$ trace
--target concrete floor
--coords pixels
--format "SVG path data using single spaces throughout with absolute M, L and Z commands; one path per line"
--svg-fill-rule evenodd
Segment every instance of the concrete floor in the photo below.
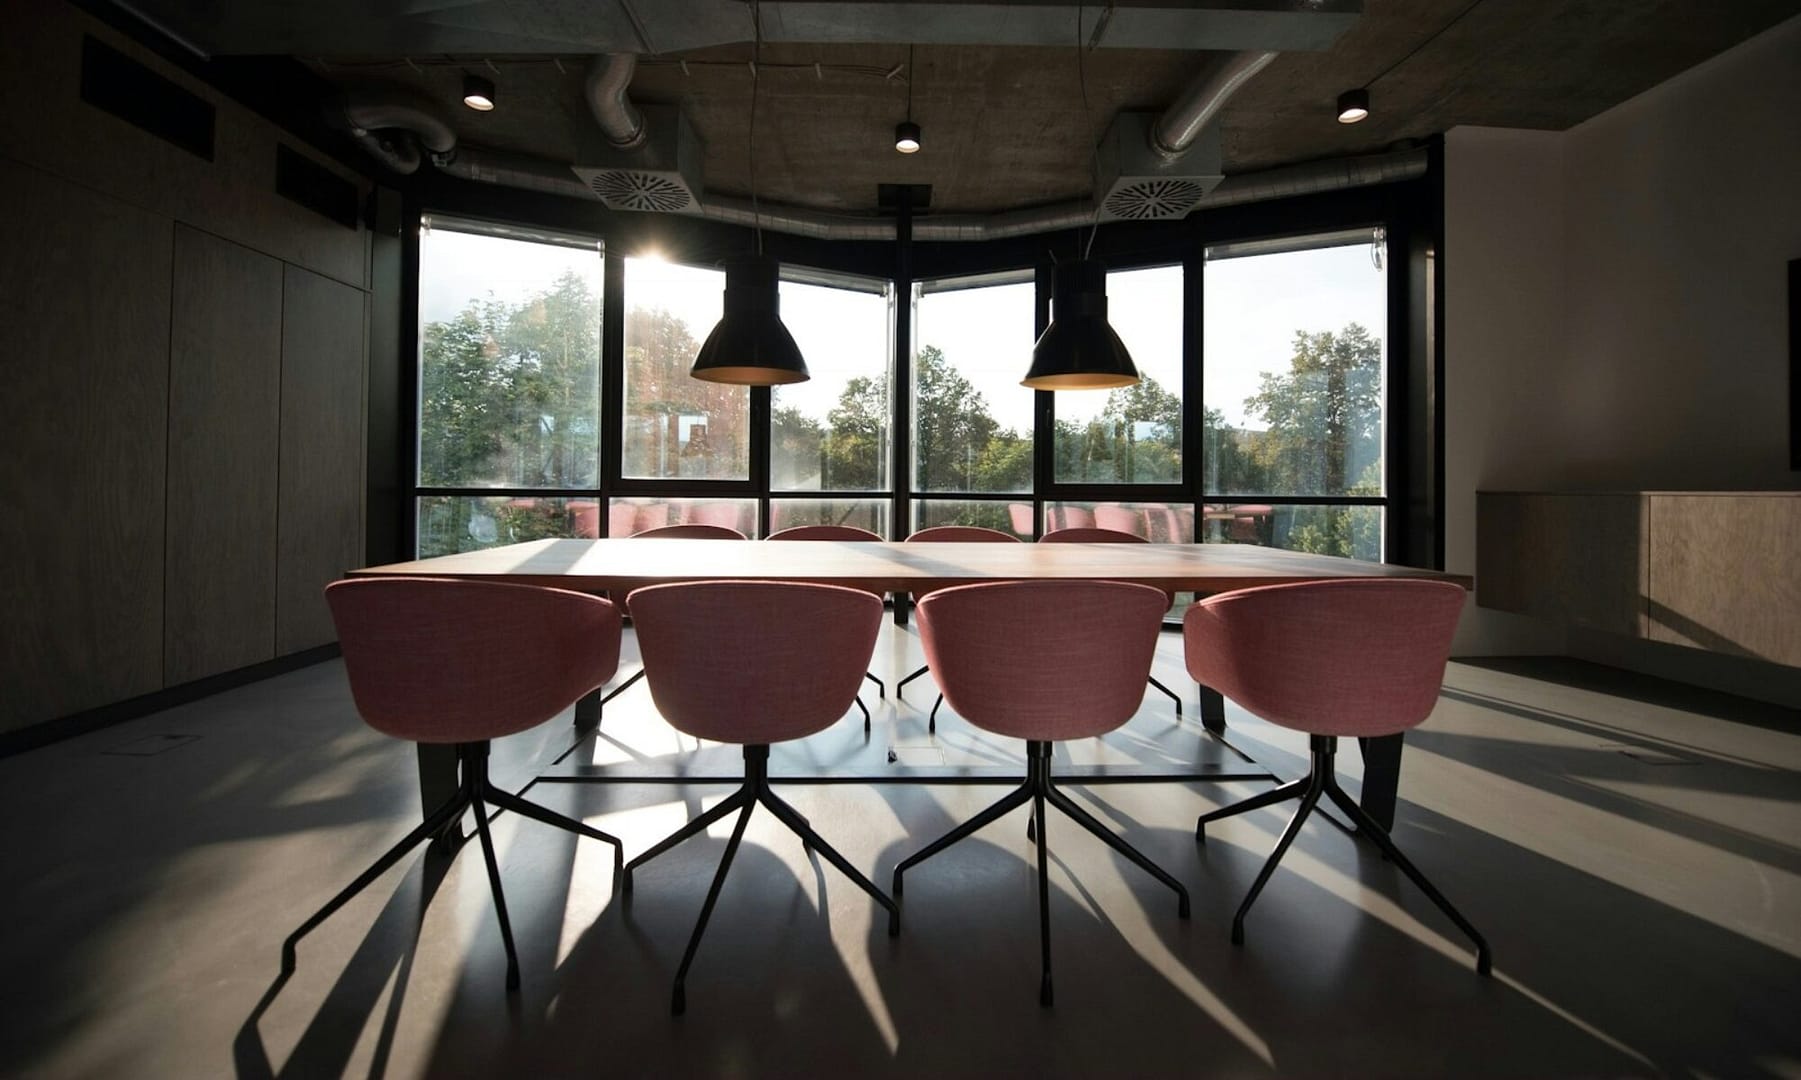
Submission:
M 891 942 L 875 904 L 760 811 L 754 818 L 688 983 L 688 1015 L 668 1016 L 669 984 L 729 830 L 729 821 L 642 869 L 629 900 L 615 888 L 610 848 L 504 814 L 494 825 L 525 981 L 512 999 L 479 852 L 406 860 L 302 943 L 297 975 L 277 978 L 280 939 L 418 818 L 412 747 L 376 736 L 357 721 L 339 663 L 323 664 L 0 762 L 5 883 L 0 895 L 0 1074 L 37 1076 L 956 1075 L 1801 1076 L 1801 717 L 1787 711 L 1566 661 L 1454 663 L 1435 716 L 1407 740 L 1396 840 L 1491 940 L 1496 976 L 1478 979 L 1466 941 L 1388 863 L 1323 820 L 1310 823 L 1249 918 L 1244 948 L 1229 944 L 1229 918 L 1289 813 L 1263 810 L 1215 827 L 1205 848 L 1191 839 L 1195 814 L 1263 788 L 1259 783 L 1095 786 L 1073 794 L 1190 887 L 1193 919 L 1178 920 L 1172 894 L 1059 817 L 1050 820 L 1057 1005 L 1038 1007 L 1035 878 L 1020 812 L 908 874 L 904 934 Z M 1000 787 L 788 786 L 783 794 L 857 866 L 884 886 L 899 859 L 998 796 Z M 879 762 L 892 745 L 906 762 L 1021 762 L 1021 744 L 982 736 L 946 710 L 936 741 L 925 736 L 924 682 L 905 704 L 881 703 L 868 741 L 855 717 L 778 755 L 773 770 Z M 529 796 L 621 836 L 636 854 L 728 788 L 539 786 Z M 1224 755 L 1155 693 L 1120 733 L 1060 749 L 1059 760 L 1164 762 Z M 578 760 L 679 763 L 696 748 L 657 719 L 642 684 L 617 700 Z M 1304 768 L 1304 740 L 1229 709 L 1232 739 L 1285 777 Z M 561 720 L 497 747 L 496 779 L 516 788 L 570 739 Z M 878 674 L 911 670 L 918 642 L 890 629 L 873 665 Z M 1156 673 L 1182 689 L 1179 637 L 1164 635 Z M 1341 760 L 1353 787 L 1357 754 Z

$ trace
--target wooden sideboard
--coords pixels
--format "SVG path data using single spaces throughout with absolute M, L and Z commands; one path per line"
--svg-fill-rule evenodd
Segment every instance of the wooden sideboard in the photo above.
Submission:
M 1483 607 L 1562 621 L 1628 636 L 1801 667 L 1801 492 L 1658 492 L 1602 493 L 1478 492 L 1476 600 Z

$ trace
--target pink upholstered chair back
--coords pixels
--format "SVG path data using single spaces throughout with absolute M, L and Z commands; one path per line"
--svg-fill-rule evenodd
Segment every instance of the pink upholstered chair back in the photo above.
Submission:
M 357 709 L 370 726 L 390 736 L 426 743 L 474 742 L 514 734 L 546 721 L 613 677 L 619 656 L 621 618 L 615 606 L 603 598 L 567 591 L 511 584 L 420 578 L 372 578 L 337 581 L 325 589 Z
M 700 501 L 692 504 L 688 520 L 693 523 L 727 527 L 743 533 L 746 506 L 735 502 Z
M 1145 515 L 1141 510 L 1112 505 L 1102 504 L 1094 509 L 1094 525 L 1106 529 L 1126 532 L 1143 537 L 1146 531 Z
M 1158 589 L 1131 583 L 1074 580 L 1003 582 L 951 587 L 933 592 L 918 603 L 919 625 L 927 659 L 944 697 L 961 716 L 985 730 L 1030 740 L 1061 740 L 1099 735 L 1122 725 L 1141 706 L 1167 599 Z
M 1190 675 L 1265 720 L 1316 735 L 1381 736 L 1405 731 L 1426 719 L 1437 700 L 1454 630 L 1465 601 L 1465 590 L 1452 583 L 1402 579 L 1356 579 L 1258 587 L 1225 593 L 1200 600 L 1185 615 L 1185 655 Z
M 984 527 L 953 525 L 931 527 L 917 531 L 906 537 L 906 542 L 1020 542 L 1018 537 L 1003 531 Z
M 599 507 L 598 503 L 587 500 L 570 500 L 566 505 L 572 535 L 577 538 L 593 539 L 598 537 Z
M 1075 527 L 1055 530 L 1044 534 L 1038 542 L 1045 543 L 1067 542 L 1072 543 L 1148 543 L 1147 538 L 1133 533 L 1108 528 L 1082 527 Z
M 725 526 L 696 523 L 683 523 L 652 528 L 633 534 L 633 538 L 690 539 L 711 539 L 744 540 L 748 538 L 742 532 Z
M 768 536 L 766 540 L 803 541 L 829 541 L 880 542 L 882 537 L 871 531 L 852 526 L 821 524 L 796 526 L 780 530 Z
M 744 744 L 767 744 L 811 735 L 840 719 L 854 701 L 874 648 L 882 612 L 881 600 L 865 591 L 835 586 L 798 583 L 712 581 L 652 586 L 634 591 L 629 600 L 653 701 L 666 720 L 677 729 L 703 739 Z
M 1095 525 L 1094 513 L 1091 509 L 1079 506 L 1054 504 L 1047 507 L 1046 516 L 1048 530 L 1054 530 L 1066 528 L 1091 527 Z

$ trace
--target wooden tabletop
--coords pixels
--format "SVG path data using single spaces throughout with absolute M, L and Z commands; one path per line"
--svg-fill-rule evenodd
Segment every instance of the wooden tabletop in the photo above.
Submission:
M 625 538 L 596 540 L 548 539 L 352 571 L 352 576 L 421 576 L 498 580 L 587 591 L 627 589 L 654 583 L 724 579 L 816 582 L 892 592 L 919 591 L 974 582 L 1029 579 L 1099 579 L 1137 582 L 1169 590 L 1212 593 L 1251 586 L 1354 577 L 1421 578 L 1449 581 L 1470 589 L 1468 576 L 1241 544 L 1065 544 L 754 541 Z

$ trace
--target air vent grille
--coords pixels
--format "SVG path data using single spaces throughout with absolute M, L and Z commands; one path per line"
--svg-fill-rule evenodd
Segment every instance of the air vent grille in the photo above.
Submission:
M 1199 183 L 1185 179 L 1170 178 L 1149 180 L 1120 186 L 1108 195 L 1104 205 L 1106 212 L 1115 218 L 1133 220 L 1162 220 L 1183 218 L 1199 201 L 1207 190 Z
M 591 187 L 610 209 L 652 212 L 677 212 L 688 208 L 694 202 L 690 191 L 679 179 L 655 172 L 624 170 L 608 170 L 595 173 L 590 180 Z

